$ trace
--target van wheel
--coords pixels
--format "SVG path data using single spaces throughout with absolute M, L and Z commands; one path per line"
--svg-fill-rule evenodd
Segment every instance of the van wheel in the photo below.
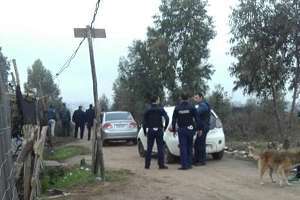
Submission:
M 139 139 L 138 144 L 138 152 L 140 156 L 141 157 L 145 157 L 146 152 L 145 151 L 144 147 L 141 141 Z
M 169 164 L 171 163 L 175 163 L 176 161 L 176 157 L 172 154 L 171 153 L 168 148 L 167 145 L 163 145 L 165 146 L 164 149 L 165 150 L 164 154 L 165 158 L 165 162 Z
M 216 153 L 212 153 L 212 156 L 214 160 L 221 160 L 222 159 L 224 154 L 224 150 L 221 151 Z

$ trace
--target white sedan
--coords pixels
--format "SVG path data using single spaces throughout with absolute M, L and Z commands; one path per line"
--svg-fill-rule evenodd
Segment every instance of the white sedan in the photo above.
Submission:
M 213 110 L 211 110 L 210 125 L 210 130 L 207 135 L 206 142 L 206 152 L 211 155 L 216 160 L 222 159 L 224 151 L 225 145 L 225 138 L 221 121 Z M 175 161 L 176 157 L 180 157 L 179 144 L 178 136 L 177 134 L 174 136 L 173 132 L 170 132 L 168 127 L 164 134 L 165 152 L 166 162 L 171 163 Z M 139 131 L 137 138 L 138 144 L 138 151 L 140 156 L 144 158 L 147 147 L 147 138 L 144 134 L 142 127 Z M 170 119 L 169 127 L 171 127 L 172 119 L 173 112 L 175 107 L 174 106 L 170 107 L 164 107 Z M 155 142 L 153 149 L 153 153 L 157 153 L 157 148 Z M 197 137 L 195 135 L 194 139 Z

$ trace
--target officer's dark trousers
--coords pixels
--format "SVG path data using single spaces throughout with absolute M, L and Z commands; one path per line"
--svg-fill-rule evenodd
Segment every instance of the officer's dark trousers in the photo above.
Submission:
M 194 146 L 194 154 L 195 158 L 194 159 L 195 163 L 200 163 L 204 164 L 206 161 L 206 142 L 207 132 L 209 131 L 203 131 L 201 136 L 199 137 L 198 135 L 196 138 Z
M 62 122 L 63 136 L 66 137 L 68 137 L 70 134 L 70 122 L 66 121 L 67 122 L 63 121 Z
M 151 128 L 150 127 L 147 133 L 147 150 L 145 160 L 145 168 L 149 168 L 150 166 L 151 160 L 151 156 L 154 143 L 154 140 L 156 140 L 157 147 L 158 153 L 158 165 L 159 167 L 163 167 L 164 165 L 164 152 L 163 135 L 163 131 L 162 129 L 154 130 Z
M 75 132 L 74 137 L 77 138 L 78 134 L 78 128 L 80 128 L 80 138 L 82 139 L 83 138 L 84 130 L 84 124 L 75 124 Z
M 91 130 L 93 126 L 92 124 L 87 124 L 88 134 L 88 140 L 90 140 L 91 136 Z
M 190 130 L 186 128 L 179 128 L 178 133 L 179 140 L 180 154 L 180 160 L 182 168 L 190 168 L 192 164 L 192 157 L 193 141 L 193 137 L 195 132 L 194 130 Z

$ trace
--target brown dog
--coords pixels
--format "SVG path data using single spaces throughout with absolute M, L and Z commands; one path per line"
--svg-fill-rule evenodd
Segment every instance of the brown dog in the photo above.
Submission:
M 253 157 L 256 160 L 258 160 L 258 165 L 260 176 L 261 185 L 262 184 L 264 184 L 263 180 L 263 176 L 265 172 L 269 169 L 269 175 L 271 179 L 272 182 L 275 182 L 272 176 L 274 170 L 276 171 L 277 177 L 278 177 L 280 186 L 282 186 L 284 181 L 287 185 L 291 185 L 290 184 L 287 177 L 289 172 L 293 167 L 295 165 L 299 165 L 300 163 L 300 151 L 283 151 L 271 150 L 267 150 L 260 152 L 256 151 L 254 147 L 250 146 L 249 147 L 249 155 Z

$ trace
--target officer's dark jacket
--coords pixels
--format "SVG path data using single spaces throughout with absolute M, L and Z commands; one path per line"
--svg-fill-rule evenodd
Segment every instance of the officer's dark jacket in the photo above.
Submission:
M 143 118 L 143 129 L 145 134 L 146 132 L 146 128 L 162 128 L 166 129 L 168 126 L 169 122 L 169 118 L 164 108 L 156 104 L 151 104 L 151 105 L 145 112 Z M 163 126 L 162 116 L 165 120 L 165 126 Z
M 88 124 L 88 125 L 93 126 L 93 124 L 95 117 L 95 110 L 92 108 L 88 108 L 90 109 L 87 109 L 85 113 L 86 121 Z
M 84 111 L 77 109 L 79 110 L 76 110 L 73 114 L 72 121 L 77 124 L 82 125 L 85 123 L 85 112 L 82 112 Z
M 199 127 L 201 130 L 205 130 L 207 131 L 209 130 L 210 122 L 210 105 L 204 100 L 202 101 L 198 104 L 197 110 L 199 121 Z
M 182 101 L 180 104 L 175 107 L 172 118 L 172 129 L 175 130 L 176 128 L 176 122 L 179 128 L 181 128 L 188 127 L 192 125 L 194 128 L 198 130 L 198 125 L 199 123 L 196 109 L 192 104 L 187 101 Z

